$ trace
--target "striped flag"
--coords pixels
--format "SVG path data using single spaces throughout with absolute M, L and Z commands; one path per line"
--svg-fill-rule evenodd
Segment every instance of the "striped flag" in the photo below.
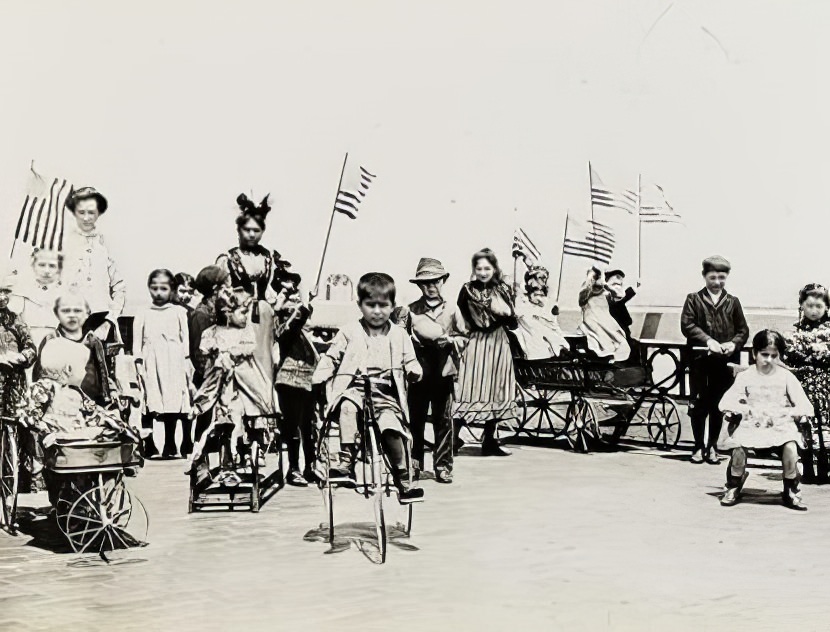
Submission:
M 517 228 L 514 234 L 513 241 L 512 254 L 514 258 L 521 257 L 528 267 L 535 265 L 541 260 L 541 253 L 526 233 L 522 228 Z
M 616 208 L 631 214 L 635 213 L 637 202 L 637 193 L 628 189 L 621 192 L 614 191 L 604 184 L 596 171 L 592 167 L 589 167 L 591 184 L 591 205 L 609 208 Z
M 613 231 L 609 226 L 593 220 L 588 220 L 585 224 L 569 218 L 563 246 L 563 254 L 590 259 L 608 265 L 612 258 L 616 242 Z
M 19 242 L 27 244 L 33 248 L 62 250 L 65 222 L 65 204 L 74 189 L 66 179 L 57 178 L 51 179 L 45 178 L 32 169 L 27 187 L 26 193 L 15 229 L 14 242 L 12 249 L 13 255 L 15 245 Z
M 640 221 L 643 223 L 682 223 L 682 216 L 676 212 L 667 200 L 663 188 L 656 184 L 650 184 L 641 187 L 640 210 Z
M 353 219 L 356 219 L 360 205 L 365 197 L 370 185 L 376 176 L 372 174 L 362 166 L 357 165 L 356 167 L 346 164 L 344 169 L 340 187 L 337 194 L 334 207 L 335 211 L 342 213 Z

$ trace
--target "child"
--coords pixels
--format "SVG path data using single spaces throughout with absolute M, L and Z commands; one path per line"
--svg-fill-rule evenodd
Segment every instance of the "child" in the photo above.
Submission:
M 688 295 L 681 314 L 681 330 L 686 338 L 689 347 L 698 346 L 707 347 L 709 353 L 690 352 L 691 362 L 689 378 L 691 391 L 693 398 L 688 409 L 694 438 L 694 445 L 691 462 L 699 464 L 705 460 L 713 465 L 719 462 L 716 445 L 722 427 L 722 415 L 717 404 L 735 380 L 729 363 L 739 363 L 741 350 L 748 340 L 749 330 L 739 300 L 725 291 L 725 284 L 731 269 L 730 263 L 721 256 L 713 256 L 704 260 L 702 273 L 705 280 L 705 287 L 699 291 Z M 707 417 L 709 421 L 709 436 L 704 449 L 704 435 Z
M 202 334 L 210 327 L 216 324 L 216 310 L 215 306 L 216 298 L 220 289 L 230 287 L 230 277 L 224 269 L 214 264 L 201 269 L 194 282 L 194 287 L 202 296 L 201 300 L 188 316 L 189 344 L 190 357 L 194 369 L 192 380 L 193 386 L 198 389 L 203 383 L 207 367 L 205 363 L 208 358 L 199 354 L 199 350 Z M 198 440 L 209 425 L 211 416 L 209 412 L 200 416 L 196 419 L 195 432 L 195 439 Z
M 579 327 L 580 331 L 586 336 L 588 349 L 595 354 L 598 358 L 616 362 L 623 362 L 629 359 L 631 352 L 625 330 L 612 316 L 609 308 L 608 293 L 601 271 L 593 266 L 588 272 L 586 280 L 579 294 L 579 305 L 582 310 L 582 321 Z
M 20 298 L 19 305 L 16 310 L 29 328 L 36 347 L 49 335 L 54 333 L 58 324 L 54 311 L 55 300 L 62 289 L 60 279 L 62 264 L 62 255 L 53 250 L 35 248 L 31 257 L 32 274 L 25 283 L 21 283 L 15 294 Z
M 256 435 L 262 444 L 268 418 L 275 415 L 272 392 L 273 386 L 256 361 L 255 357 L 257 342 L 255 330 L 247 323 L 252 297 L 243 290 L 222 288 L 216 299 L 217 324 L 210 327 L 203 333 L 199 351 L 207 368 L 205 379 L 196 396 L 190 415 L 191 420 L 213 409 L 213 421 L 194 446 L 190 467 L 201 461 L 207 440 L 214 429 L 219 443 L 221 472 L 218 482 L 227 485 L 239 485 L 240 479 L 234 470 L 231 440 L 235 432 L 241 439 Z
M 189 383 L 192 370 L 189 355 L 189 340 L 186 310 L 172 302 L 174 287 L 174 275 L 167 269 L 156 269 L 149 275 L 148 282 L 152 305 L 138 312 L 133 323 L 133 352 L 144 384 L 146 414 L 142 425 L 152 424 L 152 417 L 163 421 L 165 434 L 162 458 L 174 458 L 176 454 L 175 433 L 177 421 L 181 421 L 183 432 L 180 454 L 185 457 L 192 451 L 191 424 L 188 414 L 191 408 Z
M 83 297 L 75 291 L 65 291 L 57 297 L 54 306 L 54 313 L 58 321 L 57 330 L 45 338 L 40 345 L 37 361 L 33 370 L 33 380 L 40 380 L 43 376 L 43 369 L 39 359 L 45 354 L 58 356 L 64 359 L 63 364 L 75 368 L 73 379 L 78 379 L 77 386 L 99 406 L 106 407 L 112 404 L 114 388 L 109 377 L 103 345 L 100 340 L 91 333 L 84 334 L 84 327 L 90 313 L 89 306 Z
M 32 365 L 36 357 L 35 347 L 27 326 L 8 306 L 17 276 L 12 274 L 0 279 L 0 416 L 15 417 L 17 408 L 24 396 L 26 387 L 26 379 L 25 370 Z
M 175 290 L 172 301 L 176 304 L 182 306 L 187 311 L 188 315 L 194 310 L 191 304 L 195 292 L 194 277 L 186 273 L 181 272 L 175 275 L 174 280 Z
M 341 446 L 349 461 L 344 468 L 333 468 L 328 476 L 335 477 L 347 476 L 354 481 L 354 462 L 357 452 L 355 439 L 359 429 L 358 416 L 364 413 L 364 380 L 370 380 L 373 406 L 381 433 L 381 441 L 401 503 L 409 503 L 423 499 L 423 490 L 411 487 L 411 478 L 407 463 L 409 414 L 405 403 L 407 399 L 407 381 L 415 381 L 421 378 L 422 374 L 411 340 L 404 330 L 389 321 L 395 304 L 396 290 L 394 280 L 385 273 L 367 273 L 359 280 L 357 294 L 362 317 L 358 322 L 341 329 L 319 363 L 313 377 L 313 384 L 328 383 L 329 403 L 326 414 L 339 413 Z
M 434 431 L 433 462 L 436 482 L 448 484 L 452 482 L 453 458 L 452 442 L 453 436 L 452 421 L 455 379 L 457 375 L 460 356 L 466 341 L 460 315 L 442 297 L 442 288 L 449 275 L 439 260 L 423 257 L 418 264 L 415 277 L 411 280 L 421 291 L 422 297 L 401 310 L 398 316 L 398 323 L 412 336 L 416 354 L 424 375 L 423 379 L 410 387 L 408 402 L 413 436 L 413 470 L 417 477 L 424 464 L 424 433 L 430 407 Z
M 799 448 L 804 448 L 802 436 L 795 419 L 813 415 L 813 407 L 797 379 L 790 371 L 778 364 L 785 349 L 784 339 L 777 331 L 763 330 L 753 338 L 752 346 L 755 357 L 755 368 L 740 372 L 731 388 L 724 394 L 719 406 L 729 422 L 728 432 L 721 442 L 721 448 L 733 450 L 727 472 L 726 491 L 720 503 L 725 506 L 734 506 L 739 500 L 741 490 L 748 475 L 746 471 L 746 448 L 780 448 L 782 452 L 783 478 L 784 490 L 782 496 L 784 505 L 792 509 L 803 511 L 807 509 L 801 498 L 797 465 Z
M 458 299 L 458 305 L 470 335 L 463 357 L 458 378 L 458 402 L 457 415 L 467 421 L 483 419 L 485 424 L 481 453 L 486 456 L 508 456 L 512 453 L 500 445 L 497 436 L 497 426 L 500 421 L 518 417 L 516 402 L 516 385 L 510 343 L 506 329 L 516 329 L 518 325 L 510 289 L 503 280 L 495 253 L 487 247 L 472 255 L 473 279 L 462 287 Z
M 802 457 L 804 483 L 827 483 L 830 479 L 830 459 L 828 453 L 830 446 L 830 355 L 826 341 L 830 339 L 830 319 L 828 312 L 830 297 L 826 288 L 816 283 L 809 283 L 800 290 L 798 298 L 799 320 L 794 325 L 794 331 L 785 334 L 786 350 L 785 362 L 799 380 L 815 409 L 810 421 L 809 430 L 806 434 L 807 445 Z
M 283 422 L 283 434 L 288 446 L 289 467 L 287 484 L 297 486 L 305 486 L 318 480 L 313 468 L 315 461 L 316 448 L 313 436 L 314 412 L 314 398 L 312 394 L 312 378 L 319 356 L 305 327 L 312 310 L 303 304 L 299 294 L 300 276 L 278 266 L 271 285 L 277 294 L 275 308 L 276 339 L 279 345 L 279 363 L 276 369 L 275 383 Z M 301 444 L 304 456 L 304 471 L 300 473 L 299 458 Z
M 617 268 L 612 270 L 606 271 L 605 276 L 606 286 L 608 290 L 607 296 L 610 314 L 625 332 L 626 339 L 630 346 L 632 339 L 630 330 L 633 320 L 627 308 L 627 303 L 636 295 L 636 291 L 631 287 L 624 288 L 625 273 Z
M 533 266 L 525 274 L 525 289 L 526 299 L 517 301 L 516 309 L 519 327 L 519 342 L 527 360 L 546 359 L 559 356 L 569 350 L 569 344 L 562 331 L 558 321 L 558 307 L 548 308 L 548 271 L 542 266 Z

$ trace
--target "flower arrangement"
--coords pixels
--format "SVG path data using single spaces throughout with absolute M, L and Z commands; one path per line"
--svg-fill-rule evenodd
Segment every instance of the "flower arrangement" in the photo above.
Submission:
M 810 330 L 797 330 L 789 332 L 784 335 L 787 347 L 785 357 L 787 364 L 796 369 L 803 367 L 826 368 L 830 369 L 830 324 L 825 324 Z

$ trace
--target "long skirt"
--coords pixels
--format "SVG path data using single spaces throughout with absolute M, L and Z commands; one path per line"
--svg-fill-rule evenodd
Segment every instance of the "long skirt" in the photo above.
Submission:
M 516 382 L 509 338 L 503 327 L 491 332 L 473 332 L 463 354 L 456 390 L 456 416 L 466 422 L 518 419 L 518 409 L 516 401 Z

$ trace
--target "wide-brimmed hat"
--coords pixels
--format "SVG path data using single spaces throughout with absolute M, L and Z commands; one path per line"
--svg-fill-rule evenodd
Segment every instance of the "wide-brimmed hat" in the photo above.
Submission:
M 439 260 L 431 258 L 421 258 L 418 264 L 415 277 L 409 281 L 415 284 L 438 280 L 439 279 L 445 279 L 449 277 L 449 273 L 444 268 L 442 264 Z
M 93 187 L 83 187 L 73 191 L 72 195 L 66 200 L 66 206 L 74 214 L 77 202 L 87 199 L 96 199 L 99 213 L 103 214 L 108 209 L 108 203 L 105 197 Z

